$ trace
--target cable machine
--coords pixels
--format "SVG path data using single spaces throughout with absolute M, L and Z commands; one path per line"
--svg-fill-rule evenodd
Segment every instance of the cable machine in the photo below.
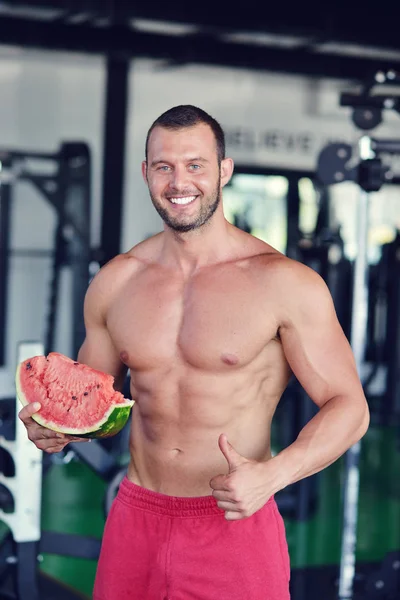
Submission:
M 84 338 L 83 301 L 89 282 L 91 253 L 90 236 L 91 165 L 89 148 L 84 143 L 64 143 L 56 153 L 43 153 L 0 149 L 0 366 L 6 363 L 10 257 L 51 258 L 51 271 L 48 304 L 42 340 L 36 343 L 24 343 L 19 345 L 17 361 L 39 354 L 46 354 L 54 349 L 56 325 L 60 301 L 60 281 L 61 269 L 66 266 L 71 272 L 72 353 L 76 354 Z M 19 406 L 15 398 L 0 398 L 0 518 L 11 529 L 0 542 L 0 598 L 16 598 L 20 600 L 37 600 L 44 597 L 66 597 L 66 591 L 52 582 L 52 591 L 48 590 L 47 580 L 39 576 L 38 567 L 41 552 L 78 556 L 98 557 L 99 541 L 76 536 L 68 547 L 68 539 L 57 533 L 40 531 L 42 474 L 46 471 L 42 453 L 29 441 L 24 427 L 17 417 Z M 32 249 L 16 250 L 10 248 L 10 234 L 12 227 L 15 184 L 22 181 L 31 184 L 51 207 L 56 215 L 52 249 Z M 37 168 L 37 162 L 51 168 L 45 170 Z M 75 598 L 71 591 L 69 598 Z
M 45 353 L 53 349 L 56 318 L 59 301 L 59 292 L 61 267 L 67 265 L 72 271 L 72 354 L 75 356 L 85 336 L 82 306 L 89 280 L 89 265 L 91 260 L 90 239 L 90 198 L 91 164 L 89 148 L 85 143 L 63 143 L 57 153 L 44 153 L 8 150 L 0 150 L 0 366 L 5 364 L 5 358 L 7 331 L 7 309 L 10 255 L 22 252 L 10 250 L 10 237 L 13 215 L 13 194 L 15 184 L 20 181 L 28 181 L 55 212 L 56 220 L 53 249 L 49 251 L 32 249 L 21 253 L 29 256 L 43 256 L 50 255 L 52 259 L 52 268 L 49 301 L 44 338 Z M 28 166 L 36 161 L 44 162 L 56 168 L 52 175 L 37 172 Z
M 384 183 L 389 183 L 393 177 L 389 167 L 383 165 L 382 154 L 400 154 L 400 140 L 380 140 L 363 134 L 358 141 L 356 153 L 357 165 L 353 160 L 353 149 L 350 145 L 341 143 L 328 145 L 321 151 L 318 162 L 318 177 L 324 185 L 333 185 L 345 181 L 353 181 L 360 186 L 358 209 L 357 255 L 354 264 L 350 341 L 360 377 L 365 360 L 367 331 L 369 292 L 368 284 L 369 272 L 367 239 L 369 227 L 369 215 L 370 193 L 379 191 Z M 338 596 L 339 600 L 353 600 L 354 594 L 359 486 L 359 467 L 361 442 L 357 442 L 345 455 L 345 474 L 343 504 L 342 540 Z M 389 87 L 400 84 L 400 78 L 393 70 L 386 73 L 379 72 L 358 94 L 343 93 L 339 104 L 353 108 L 353 122 L 360 130 L 369 130 L 378 126 L 382 121 L 382 109 L 391 109 L 400 112 L 400 99 L 391 93 L 371 95 L 376 84 L 384 84 Z M 398 579 L 396 568 L 386 569 L 390 575 L 386 584 L 375 586 L 367 580 L 365 598 L 392 598 L 391 591 Z

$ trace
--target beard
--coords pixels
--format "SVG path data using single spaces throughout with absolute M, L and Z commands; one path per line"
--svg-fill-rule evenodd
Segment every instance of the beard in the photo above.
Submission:
M 211 218 L 217 209 L 221 200 L 220 176 L 217 185 L 214 191 L 207 199 L 205 203 L 200 203 L 200 207 L 198 213 L 192 217 L 178 216 L 171 215 L 168 210 L 168 209 L 161 205 L 159 201 L 154 197 L 150 190 L 150 196 L 153 204 L 157 212 L 167 226 L 177 232 L 187 232 L 198 229 L 205 225 Z M 181 196 L 191 196 L 195 194 L 186 192 L 178 194 Z

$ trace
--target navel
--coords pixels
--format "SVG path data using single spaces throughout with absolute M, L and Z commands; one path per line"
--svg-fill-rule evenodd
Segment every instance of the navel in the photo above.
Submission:
M 236 355 L 232 354 L 223 354 L 221 357 L 222 360 L 225 364 L 233 366 L 237 364 L 239 361 L 238 357 Z

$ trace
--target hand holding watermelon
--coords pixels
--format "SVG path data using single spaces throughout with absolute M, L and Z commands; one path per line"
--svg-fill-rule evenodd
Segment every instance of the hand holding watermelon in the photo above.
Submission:
M 67 444 L 71 442 L 87 442 L 91 440 L 87 438 L 81 438 L 53 431 L 39 424 L 31 417 L 40 410 L 40 404 L 36 402 L 32 402 L 21 409 L 18 416 L 24 424 L 27 430 L 29 439 L 35 444 L 37 448 L 48 453 L 56 453 L 62 451 Z
M 112 376 L 75 361 L 61 354 L 53 352 L 46 356 L 36 356 L 26 360 L 18 365 L 16 373 L 16 386 L 18 398 L 24 406 L 19 415 L 27 429 L 29 437 L 37 447 L 48 452 L 59 452 L 69 441 L 83 441 L 87 438 L 100 438 L 109 437 L 119 432 L 127 422 L 134 402 L 123 397 L 122 393 L 115 391 L 113 386 L 114 380 Z

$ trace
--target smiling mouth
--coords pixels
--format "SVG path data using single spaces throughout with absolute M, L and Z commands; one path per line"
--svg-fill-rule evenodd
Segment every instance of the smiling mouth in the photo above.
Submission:
M 168 198 L 169 201 L 174 204 L 182 205 L 186 205 L 191 203 L 197 198 L 196 194 L 191 196 L 179 197 L 172 197 Z

